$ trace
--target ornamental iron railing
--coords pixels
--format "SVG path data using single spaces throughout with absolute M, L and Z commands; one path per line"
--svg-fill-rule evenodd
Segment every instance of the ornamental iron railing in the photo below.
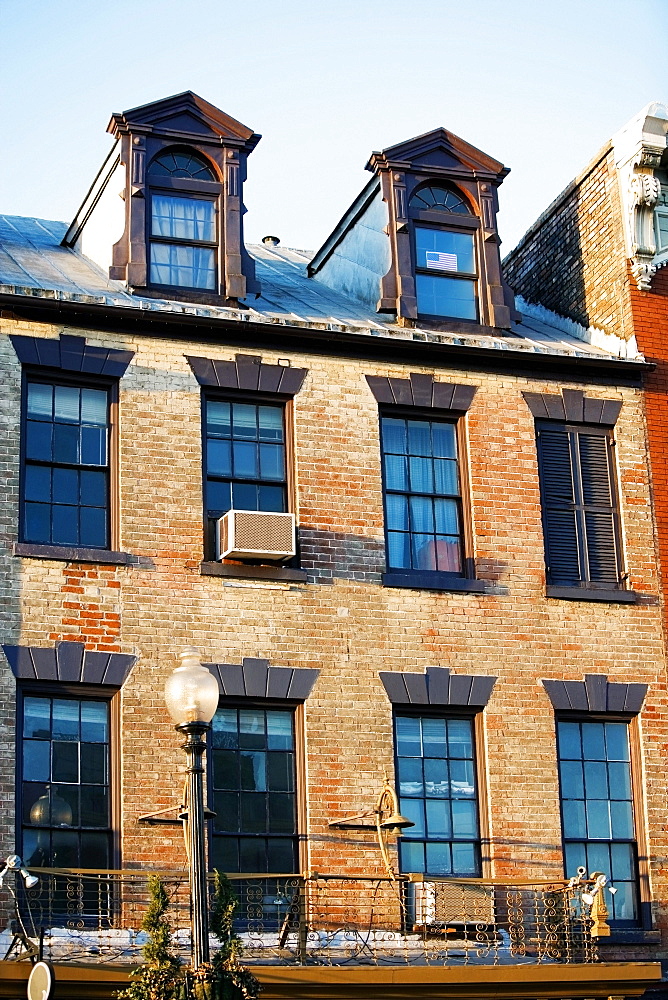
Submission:
M 232 875 L 229 880 L 238 898 L 234 924 L 243 945 L 243 962 L 248 965 L 482 965 L 560 963 L 590 963 L 598 960 L 591 903 L 593 880 L 547 882 L 434 879 L 417 876 L 382 877 L 310 873 L 302 875 Z M 40 880 L 31 889 L 17 882 L 16 895 L 7 930 L 0 934 L 0 957 L 19 959 L 37 955 L 57 963 L 141 963 L 141 949 L 147 938 L 140 925 L 148 903 L 148 875 L 160 875 L 171 901 L 168 916 L 173 929 L 173 951 L 186 963 L 190 956 L 190 905 L 187 872 L 106 871 L 51 869 L 30 869 Z M 0 894 L 0 908 L 10 901 Z

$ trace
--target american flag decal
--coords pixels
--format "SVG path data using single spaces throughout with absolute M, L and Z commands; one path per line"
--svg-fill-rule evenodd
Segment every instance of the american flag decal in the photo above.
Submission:
M 455 253 L 450 253 L 434 251 L 426 251 L 426 267 L 431 269 L 454 272 L 458 271 L 457 256 Z

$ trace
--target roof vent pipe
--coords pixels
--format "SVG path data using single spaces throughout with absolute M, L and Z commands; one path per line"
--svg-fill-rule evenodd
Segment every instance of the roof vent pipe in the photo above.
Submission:
M 280 242 L 280 238 L 273 236 L 269 235 L 262 238 L 262 243 L 269 246 L 278 246 Z

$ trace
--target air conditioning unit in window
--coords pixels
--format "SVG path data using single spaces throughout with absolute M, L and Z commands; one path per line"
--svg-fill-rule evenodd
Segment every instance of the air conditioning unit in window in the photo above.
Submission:
M 490 924 L 494 922 L 494 887 L 489 885 L 444 880 L 436 882 L 432 881 L 418 881 L 409 883 L 408 906 L 409 916 L 414 928 L 439 928 L 451 925 L 472 924 Z
M 217 559 L 233 558 L 238 559 L 261 559 L 275 561 L 282 561 L 296 555 L 294 514 L 231 509 L 218 520 L 216 527 L 216 547 Z

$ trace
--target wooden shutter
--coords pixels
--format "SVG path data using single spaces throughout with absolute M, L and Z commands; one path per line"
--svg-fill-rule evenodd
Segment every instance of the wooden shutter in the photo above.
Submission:
M 620 580 L 618 534 L 618 519 L 610 450 L 611 440 L 607 429 L 542 423 L 538 427 L 538 451 L 548 583 L 559 586 L 582 586 L 617 587 Z
M 594 432 L 586 428 L 575 432 L 577 436 L 582 512 L 587 569 L 586 577 L 589 582 L 616 586 L 619 582 L 619 565 L 617 535 L 617 513 L 613 488 L 610 448 L 611 442 L 608 433 Z
M 563 428 L 551 427 L 538 430 L 538 452 L 542 499 L 545 552 L 548 579 L 551 584 L 566 586 L 578 586 L 581 576 L 570 436 Z

